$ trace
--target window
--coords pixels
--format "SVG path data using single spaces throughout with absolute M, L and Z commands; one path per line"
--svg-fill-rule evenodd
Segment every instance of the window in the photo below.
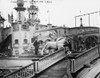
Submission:
M 26 38 L 25 40 L 24 38 L 24 43 L 27 44 L 28 43 Z
M 31 38 L 31 39 L 32 44 L 35 40 L 35 38 Z
M 15 44 L 18 44 L 19 43 L 17 38 L 16 40 L 15 38 Z
M 34 37 L 32 38 L 31 39 L 32 44 L 37 38 L 38 37 Z
M 14 25 L 13 23 L 13 29 L 14 31 L 19 30 L 19 27 L 16 22 Z
M 25 24 L 23 26 L 22 24 L 22 29 L 29 29 L 29 26 Z

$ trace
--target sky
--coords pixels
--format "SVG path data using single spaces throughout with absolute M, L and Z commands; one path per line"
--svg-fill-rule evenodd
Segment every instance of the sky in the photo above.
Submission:
M 47 24 L 49 19 L 49 15 L 50 17 L 50 23 L 54 25 L 60 26 L 64 25 L 68 27 L 74 27 L 75 25 L 75 16 L 82 14 L 89 13 L 97 11 L 100 11 L 100 1 L 98 0 L 50 0 L 53 2 L 51 3 L 39 3 L 35 4 L 39 7 L 39 15 L 38 15 L 40 19 L 42 25 L 43 24 Z M 9 13 L 10 15 L 12 11 L 14 13 L 14 17 L 16 20 L 16 14 L 17 14 L 15 10 L 13 9 L 16 5 L 17 4 L 10 2 L 13 0 L 0 0 L 0 10 L 3 17 L 4 15 L 5 20 L 6 18 L 6 23 L 4 24 L 8 24 L 7 21 L 8 17 L 7 17 Z M 98 25 L 98 26 L 100 25 L 99 20 L 100 22 L 100 17 L 99 13 L 95 13 L 97 14 L 92 14 L 91 17 L 91 25 Z M 84 26 L 88 26 L 88 16 L 82 17 L 83 19 L 83 24 Z M 77 22 L 76 23 L 78 27 L 80 24 L 80 18 L 81 17 L 77 18 Z M 28 7 L 29 5 L 29 3 L 25 3 L 25 7 Z M 27 11 L 25 15 L 26 15 L 27 18 Z M 46 12 L 49 10 L 49 13 Z

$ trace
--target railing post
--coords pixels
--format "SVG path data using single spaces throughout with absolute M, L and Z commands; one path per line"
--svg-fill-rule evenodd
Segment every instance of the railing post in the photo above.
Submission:
M 66 64 L 67 62 L 67 68 L 66 73 L 68 78 L 73 78 L 71 74 L 71 61 L 68 57 Z
M 39 72 L 38 67 L 38 61 L 35 61 L 35 68 L 34 66 L 35 70 L 34 68 L 35 73 L 38 73 Z
M 70 67 L 71 74 L 72 73 L 74 73 L 74 59 L 70 59 L 70 64 L 71 62 Z

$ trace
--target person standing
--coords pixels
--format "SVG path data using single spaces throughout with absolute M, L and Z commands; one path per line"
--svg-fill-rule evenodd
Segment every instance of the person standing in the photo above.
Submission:
M 68 47 L 68 43 L 67 39 L 66 39 L 63 46 L 65 50 L 65 53 L 67 53 Z
M 39 43 L 37 39 L 36 39 L 34 43 L 35 51 L 35 55 L 38 55 Z
M 68 41 L 68 46 L 70 51 L 72 51 L 71 41 L 69 39 Z

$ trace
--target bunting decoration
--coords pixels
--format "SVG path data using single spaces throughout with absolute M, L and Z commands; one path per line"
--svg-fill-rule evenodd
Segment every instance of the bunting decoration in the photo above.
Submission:
M 8 21 L 11 25 L 11 16 L 12 15 L 8 14 Z

